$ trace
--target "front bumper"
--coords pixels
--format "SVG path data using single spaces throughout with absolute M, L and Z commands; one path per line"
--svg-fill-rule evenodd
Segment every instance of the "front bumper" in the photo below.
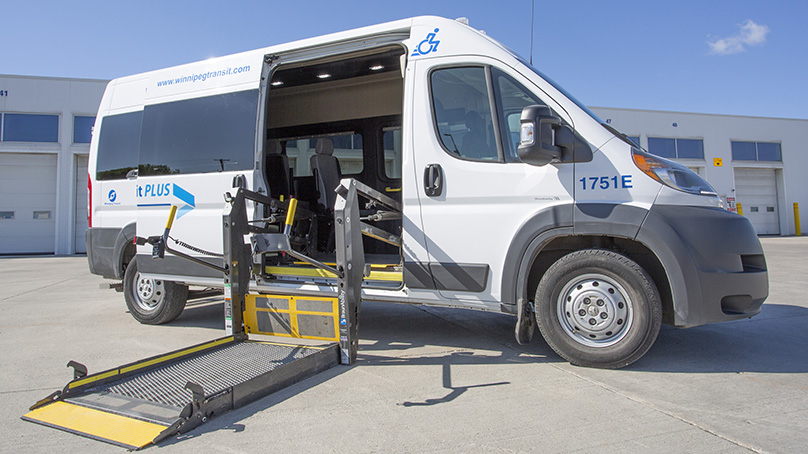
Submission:
M 768 295 L 768 276 L 765 257 L 755 231 L 748 219 L 718 208 L 663 205 L 655 205 L 650 210 L 638 233 L 637 239 L 650 247 L 661 261 L 669 280 L 673 303 L 673 320 L 667 320 L 676 326 L 686 327 L 750 317 L 760 312 L 761 306 Z

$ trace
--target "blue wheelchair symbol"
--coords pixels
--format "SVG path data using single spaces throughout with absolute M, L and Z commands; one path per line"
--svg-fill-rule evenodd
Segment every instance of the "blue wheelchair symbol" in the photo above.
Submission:
M 414 51 L 411 56 L 427 55 L 432 52 L 436 52 L 440 41 L 435 40 L 436 35 L 440 29 L 436 28 L 433 33 L 427 34 L 426 38 L 422 41 L 415 47 Z

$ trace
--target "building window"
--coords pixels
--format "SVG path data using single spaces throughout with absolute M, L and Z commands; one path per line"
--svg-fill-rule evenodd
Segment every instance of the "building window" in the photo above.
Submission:
M 15 114 L 5 113 L 3 116 L 3 134 L 2 141 L 11 142 L 34 142 L 57 143 L 59 132 L 59 115 L 29 114 Z
M 652 138 L 648 137 L 648 151 L 653 154 L 662 157 L 672 159 L 704 159 L 703 139 L 685 139 L 663 138 Z
M 781 146 L 779 143 L 759 142 L 741 142 L 731 141 L 732 159 L 738 161 L 757 161 L 782 162 Z
M 648 151 L 651 153 L 664 158 L 676 158 L 676 144 L 675 139 L 669 138 L 652 138 L 648 137 Z
M 91 140 L 92 131 L 95 121 L 95 117 L 87 116 L 79 116 L 77 115 L 73 117 L 73 144 L 89 144 Z

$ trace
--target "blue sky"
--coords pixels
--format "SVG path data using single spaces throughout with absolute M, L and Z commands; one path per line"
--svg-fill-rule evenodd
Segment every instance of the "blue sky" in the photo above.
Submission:
M 590 106 L 600 106 L 808 119 L 808 91 L 805 87 L 808 71 L 808 1 L 633 1 L 560 1 L 535 0 L 533 64 Z M 482 30 L 528 59 L 530 54 L 531 0 L 461 1 L 291 1 L 247 0 L 207 1 L 64 1 L 8 0 L 0 10 L 2 25 L 0 37 L 0 74 L 12 74 L 107 79 L 299 39 L 417 15 L 437 15 L 451 18 L 468 17 L 472 26 Z

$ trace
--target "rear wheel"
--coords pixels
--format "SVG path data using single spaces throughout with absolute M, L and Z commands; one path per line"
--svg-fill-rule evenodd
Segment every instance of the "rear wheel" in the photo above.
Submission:
M 124 294 L 127 307 L 134 318 L 144 324 L 163 324 L 175 320 L 182 312 L 188 299 L 188 287 L 174 282 L 144 277 L 138 270 L 136 257 L 126 267 L 124 278 Z
M 561 356 L 576 365 L 604 368 L 619 368 L 629 365 L 644 355 L 655 341 L 661 325 L 661 303 L 657 289 L 647 272 L 634 261 L 623 255 L 607 250 L 590 249 L 571 253 L 561 258 L 548 269 L 539 284 L 536 295 L 536 313 L 538 325 L 543 336 L 550 346 Z

